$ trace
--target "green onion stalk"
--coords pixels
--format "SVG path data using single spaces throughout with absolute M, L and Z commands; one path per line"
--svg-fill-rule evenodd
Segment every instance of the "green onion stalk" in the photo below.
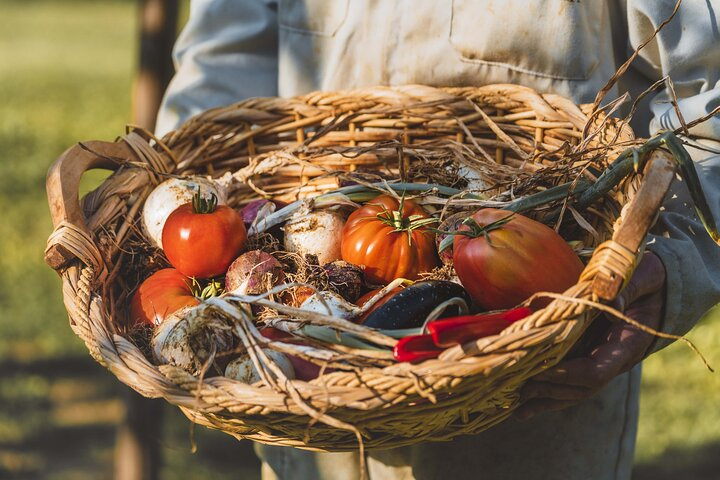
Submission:
M 659 134 L 638 147 L 625 150 L 616 159 L 599 177 L 594 183 L 584 178 L 562 184 L 531 195 L 519 198 L 506 204 L 500 208 L 516 213 L 521 213 L 571 197 L 575 198 L 572 205 L 579 210 L 585 209 L 609 192 L 631 173 L 641 171 L 647 161 L 650 152 L 658 148 L 665 148 L 670 152 L 677 164 L 681 176 L 685 179 L 698 215 L 706 230 L 716 243 L 720 244 L 720 235 L 697 174 L 695 165 L 682 143 L 673 132 L 667 131 Z M 318 196 L 312 199 L 299 200 L 271 214 L 257 224 L 249 233 L 260 233 L 286 221 L 290 216 L 305 206 L 323 208 L 340 205 L 358 206 L 357 204 L 369 201 L 381 193 L 385 193 L 390 189 L 402 195 L 409 193 L 441 195 L 447 197 L 462 195 L 466 199 L 486 200 L 481 196 L 464 192 L 458 189 L 436 184 L 398 183 L 379 182 L 368 185 L 351 185 Z M 550 216 L 559 216 L 559 209 Z

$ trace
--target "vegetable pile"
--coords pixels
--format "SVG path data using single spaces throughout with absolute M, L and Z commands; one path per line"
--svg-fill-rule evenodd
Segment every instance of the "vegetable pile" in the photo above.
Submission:
M 329 362 L 328 351 L 350 353 L 385 363 L 416 362 L 438 357 L 444 349 L 499 333 L 514 322 L 526 317 L 543 304 L 522 305 L 537 291 L 562 292 L 576 283 L 584 265 L 572 247 L 552 228 L 512 210 L 491 208 L 447 211 L 433 201 L 439 188 L 416 184 L 355 185 L 308 200 L 288 204 L 262 199 L 239 206 L 228 206 L 222 187 L 207 178 L 171 179 L 157 187 L 145 204 L 142 223 L 148 243 L 161 249 L 170 267 L 154 271 L 136 288 L 129 308 L 128 329 L 146 331 L 147 350 L 156 362 L 173 364 L 197 375 L 221 375 L 251 384 L 274 374 L 306 381 L 337 368 L 358 368 L 363 362 Z M 252 328 L 232 322 L 229 312 L 250 321 Z

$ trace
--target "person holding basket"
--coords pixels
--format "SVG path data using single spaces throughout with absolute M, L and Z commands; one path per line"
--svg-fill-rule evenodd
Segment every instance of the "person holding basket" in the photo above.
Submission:
M 435 87 L 511 83 L 567 97 L 578 103 L 592 103 L 617 71 L 645 41 L 649 41 L 606 94 L 614 98 L 627 92 L 635 98 L 664 76 L 671 77 L 675 89 L 652 93 L 633 115 L 632 125 L 639 137 L 681 127 L 684 121 L 702 117 L 720 105 L 720 2 L 700 0 L 673 1 L 629 0 L 604 2 L 509 0 L 435 2 L 428 0 L 375 2 L 371 0 L 192 0 L 190 18 L 175 47 L 176 74 L 167 91 L 158 120 L 157 134 L 164 134 L 199 112 L 254 96 L 296 96 L 316 90 L 342 90 L 374 85 L 427 84 Z M 640 361 L 669 344 L 623 322 L 606 322 L 590 348 L 533 378 L 524 388 L 525 402 L 514 417 L 478 435 L 458 438 L 448 443 L 431 443 L 368 453 L 368 473 L 373 480 L 449 478 L 630 479 L 639 410 Z M 612 305 L 645 326 L 676 335 L 686 334 L 706 311 L 720 301 L 720 250 L 704 233 L 682 181 L 675 181 L 648 241 L 647 251 L 630 282 Z M 347 479 L 359 476 L 356 453 L 318 454 L 290 448 L 257 445 L 265 479 Z M 689 130 L 698 139 L 690 150 L 696 162 L 709 204 L 717 212 L 720 205 L 720 157 L 709 152 L 720 152 L 720 119 L 717 115 Z M 669 102 L 676 95 L 678 109 Z

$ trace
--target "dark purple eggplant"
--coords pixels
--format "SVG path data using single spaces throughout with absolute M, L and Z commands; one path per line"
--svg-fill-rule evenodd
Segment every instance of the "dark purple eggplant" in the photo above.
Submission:
M 383 329 L 401 329 L 421 327 L 429 314 L 440 304 L 452 298 L 457 297 L 463 299 L 470 306 L 471 300 L 468 294 L 462 286 L 456 283 L 447 281 L 422 281 L 409 286 L 394 295 L 385 303 L 369 314 L 363 325 L 374 328 Z M 457 316 L 461 313 L 456 306 L 450 306 L 443 312 L 443 316 Z

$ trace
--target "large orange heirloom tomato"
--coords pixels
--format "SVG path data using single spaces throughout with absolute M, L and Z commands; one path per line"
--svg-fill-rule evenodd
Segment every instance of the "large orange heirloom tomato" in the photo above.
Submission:
M 162 234 L 163 249 L 171 265 L 188 277 L 208 278 L 223 274 L 234 260 L 243 251 L 247 238 L 247 234 L 242 218 L 238 212 L 225 205 L 217 205 L 217 198 L 213 193 L 209 200 L 201 197 L 199 190 L 192 203 L 183 204 L 170 214 L 165 223 Z
M 143 282 L 135 293 L 131 301 L 130 326 L 140 326 L 144 325 L 155 326 L 159 325 L 165 318 L 183 307 L 196 305 L 200 303 L 193 293 L 190 279 L 175 269 L 167 268 L 155 272 Z
M 511 308 L 526 300 L 533 294 L 542 291 L 561 293 L 576 283 L 584 267 L 581 261 L 564 239 L 548 226 L 524 216 L 503 210 L 486 208 L 480 210 L 467 219 L 456 233 L 453 244 L 453 262 L 455 270 L 461 282 L 476 303 L 488 310 Z
M 342 231 L 341 246 L 341 254 L 344 261 L 357 265 L 364 265 L 366 281 L 375 284 L 386 284 L 397 278 L 417 279 L 421 273 L 430 271 L 439 265 L 439 261 L 435 244 L 435 233 L 426 227 L 437 222 L 412 200 L 403 200 L 402 204 L 392 196 L 380 195 L 364 205 L 350 215 Z

